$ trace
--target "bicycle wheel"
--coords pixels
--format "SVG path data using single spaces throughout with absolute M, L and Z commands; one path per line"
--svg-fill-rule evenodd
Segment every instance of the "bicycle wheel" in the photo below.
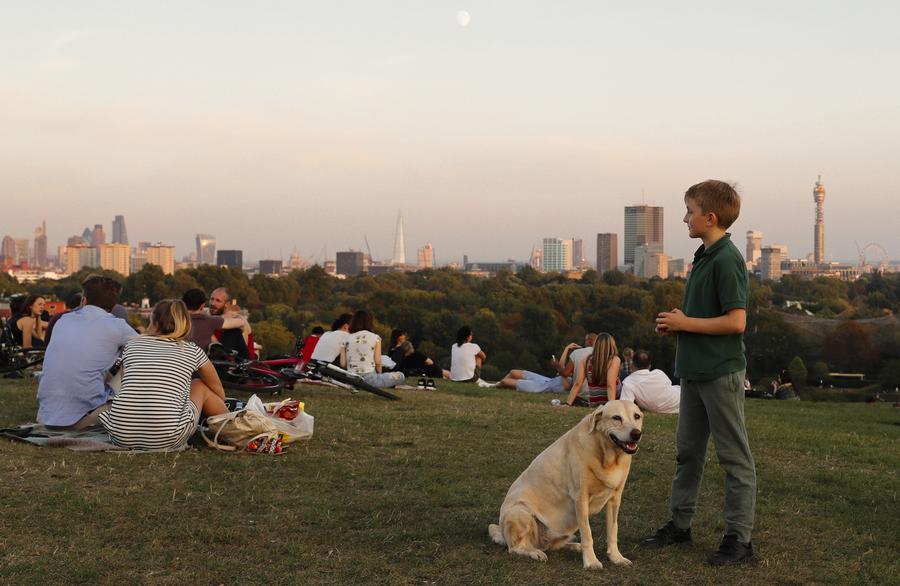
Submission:
M 358 376 L 339 369 L 331 368 L 327 368 L 322 374 L 335 380 L 388 399 L 395 400 L 400 400 L 400 397 L 381 388 L 371 385 Z
M 42 363 L 44 359 L 44 351 L 33 351 L 31 352 L 20 352 L 7 356 L 2 367 L 0 367 L 0 374 L 24 370 L 30 367 L 36 366 Z
M 225 388 L 253 393 L 262 392 L 269 392 L 273 394 L 279 393 L 282 389 L 282 383 L 276 376 L 266 373 L 255 371 L 251 369 L 245 370 L 237 368 L 229 368 L 221 370 L 217 369 L 223 386 Z

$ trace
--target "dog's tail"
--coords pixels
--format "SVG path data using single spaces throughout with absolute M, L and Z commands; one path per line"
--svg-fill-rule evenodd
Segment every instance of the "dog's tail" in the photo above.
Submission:
M 501 529 L 499 525 L 495 524 L 490 524 L 488 527 L 488 532 L 493 541 L 499 545 L 507 545 Z

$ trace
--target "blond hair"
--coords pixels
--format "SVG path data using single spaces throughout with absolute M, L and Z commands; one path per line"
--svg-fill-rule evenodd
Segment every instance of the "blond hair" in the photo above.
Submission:
M 696 203 L 703 213 L 715 213 L 719 226 L 723 229 L 729 228 L 739 216 L 741 204 L 741 199 L 734 185 L 718 180 L 708 180 L 692 186 L 685 192 L 684 200 L 690 199 Z
M 184 302 L 178 299 L 167 299 L 159 301 L 154 307 L 151 316 L 150 335 L 154 337 L 175 340 L 181 345 L 191 332 L 191 320 L 190 315 Z
M 602 386 L 607 380 L 607 372 L 612 360 L 617 357 L 618 353 L 616 342 L 610 334 L 604 332 L 598 334 L 593 346 L 591 379 L 590 384 L 593 386 Z

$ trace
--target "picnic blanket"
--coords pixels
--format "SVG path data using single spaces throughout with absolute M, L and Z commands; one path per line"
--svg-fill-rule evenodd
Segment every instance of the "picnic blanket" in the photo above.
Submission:
M 171 452 L 187 450 L 190 446 L 185 445 L 179 448 L 166 450 L 133 450 L 120 447 L 115 445 L 108 434 L 102 429 L 97 429 L 78 431 L 69 431 L 51 430 L 40 424 L 33 423 L 19 426 L 15 428 L 0 429 L 0 435 L 18 441 L 24 442 L 43 447 L 59 447 L 80 452 L 113 452 L 136 453 Z

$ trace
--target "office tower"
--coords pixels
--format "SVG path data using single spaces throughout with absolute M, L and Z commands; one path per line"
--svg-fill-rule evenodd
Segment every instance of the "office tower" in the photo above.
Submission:
M 541 247 L 535 246 L 532 251 L 528 263 L 530 267 L 538 271 L 542 270 L 543 266 L 543 251 Z
M 572 259 L 572 240 L 556 238 L 544 238 L 542 241 L 542 270 L 545 272 L 555 272 L 572 270 L 573 266 Z
M 147 256 L 146 264 L 154 264 L 160 266 L 164 274 L 174 274 L 174 246 L 165 245 L 160 242 L 147 248 L 146 250 Z
M 213 235 L 205 234 L 196 234 L 196 260 L 199 265 L 211 265 L 216 263 L 216 240 Z
M 15 263 L 20 265 L 24 263 L 27 264 L 31 262 L 29 239 L 25 238 L 21 238 L 19 239 L 15 239 L 16 251 L 16 258 Z
M 106 243 L 106 239 L 104 230 L 102 224 L 95 224 L 94 228 L 92 232 L 90 241 L 92 246 L 97 247 L 101 245 Z
M 782 262 L 787 260 L 788 254 L 787 246 L 782 244 L 772 244 L 761 249 L 760 265 L 760 275 L 763 280 L 777 280 L 781 278 L 782 274 Z
M 584 255 L 583 240 L 579 238 L 572 238 L 572 260 L 573 268 L 585 270 L 587 267 L 587 263 Z
M 2 257 L 2 264 L 7 265 L 7 264 L 11 265 L 15 263 L 16 256 L 16 243 L 15 239 L 8 235 L 5 235 L 0 246 L 0 257 Z
M 427 243 L 423 248 L 418 249 L 417 268 L 421 270 L 424 269 L 434 269 L 434 251 L 431 243 Z
M 128 239 L 124 216 L 122 215 L 116 215 L 112 223 L 112 243 L 128 244 Z
M 758 231 L 751 230 L 746 232 L 746 257 L 745 259 L 750 266 L 755 266 L 760 259 L 761 255 L 763 233 Z
M 81 245 L 67 246 L 66 250 L 65 271 L 70 274 L 77 272 L 84 268 L 98 268 L 100 265 L 100 261 L 97 247 Z
M 392 261 L 393 265 L 406 265 L 405 252 L 405 239 L 402 213 L 398 211 L 398 215 L 396 228 L 395 239 Z
M 645 244 L 655 244 L 664 245 L 663 215 L 663 207 L 643 205 L 625 206 L 624 225 L 624 264 L 633 266 L 636 247 Z
M 614 233 L 597 233 L 597 244 L 596 265 L 597 271 L 602 273 L 608 271 L 616 269 L 618 257 L 618 235 Z
M 93 238 L 93 232 L 90 228 L 86 227 L 82 233 L 81 237 L 85 245 L 91 245 Z
M 242 250 L 218 250 L 216 254 L 216 264 L 219 266 L 225 266 L 231 268 L 236 268 L 240 269 L 243 267 L 242 256 Z
M 99 246 L 100 265 L 103 269 L 116 271 L 124 276 L 129 276 L 131 267 L 130 258 L 130 248 L 127 244 L 121 243 L 110 243 Z
M 47 265 L 47 252 L 46 221 L 43 221 L 41 226 L 36 227 L 34 231 L 33 260 L 34 266 L 38 268 L 45 268 Z
M 282 273 L 283 265 L 283 260 L 259 260 L 259 273 L 265 275 L 279 275 Z
M 654 243 L 650 244 L 642 244 L 635 249 L 635 261 L 633 267 L 634 274 L 639 277 L 648 279 L 654 277 L 667 278 L 668 274 L 668 256 L 663 252 L 661 244 Z
M 336 252 L 336 273 L 348 276 L 356 276 L 362 273 L 365 269 L 364 260 L 364 254 L 359 251 L 349 251 Z
M 678 278 L 686 278 L 686 272 L 685 261 L 682 257 L 677 259 L 670 259 L 668 262 L 668 271 L 669 277 Z
M 814 263 L 821 264 L 825 262 L 825 237 L 824 214 L 824 203 L 826 195 L 826 190 L 820 174 L 813 191 L 816 208 L 814 231 Z

